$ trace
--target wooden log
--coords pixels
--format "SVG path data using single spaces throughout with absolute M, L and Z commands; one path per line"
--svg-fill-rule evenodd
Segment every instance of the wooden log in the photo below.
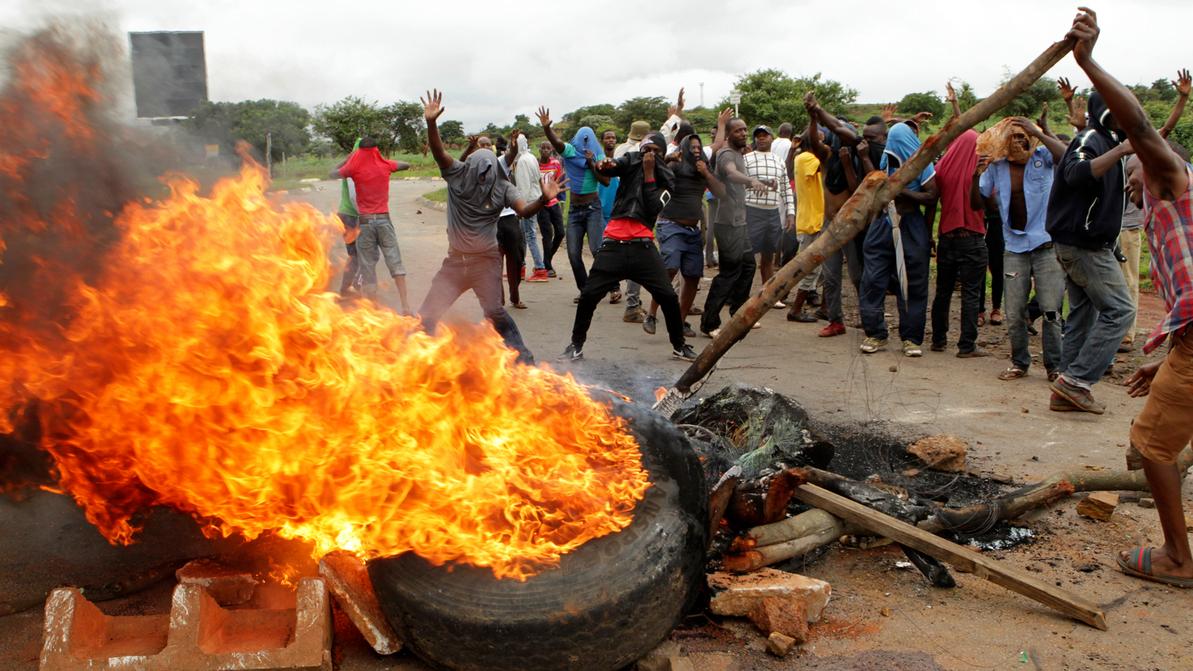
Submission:
M 958 116 L 951 118 L 939 132 L 925 140 L 919 150 L 890 177 L 875 172 L 868 175 L 815 242 L 800 250 L 796 257 L 776 272 L 758 294 L 745 303 L 721 329 L 720 333 L 704 349 L 668 393 L 655 406 L 664 415 L 672 413 L 729 349 L 749 332 L 750 328 L 803 278 L 867 227 L 889 202 L 947 148 L 954 139 L 1003 107 L 1028 88 L 1071 50 L 1074 42 L 1067 39 L 1052 45 L 1020 72 L 989 96 Z
M 723 559 L 722 564 L 725 570 L 733 572 L 748 572 L 805 554 L 836 541 L 845 533 L 846 525 L 840 520 L 830 515 L 834 522 L 834 526 L 812 532 L 807 535 L 782 542 L 752 549 L 736 554 L 726 555 Z
M 812 484 L 805 484 L 796 489 L 795 496 L 803 502 L 831 513 L 850 523 L 890 538 L 894 541 L 951 564 L 959 570 L 979 576 L 1101 630 L 1108 629 L 1105 615 L 1096 605 L 1081 597 L 961 546 Z

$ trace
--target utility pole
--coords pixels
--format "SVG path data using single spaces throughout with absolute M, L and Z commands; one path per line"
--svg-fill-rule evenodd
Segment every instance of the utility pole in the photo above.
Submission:
M 700 107 L 704 107 L 704 82 L 699 82 L 700 92 Z
M 271 159 L 272 145 L 272 135 L 271 131 L 267 131 L 266 135 L 265 154 L 265 162 L 267 173 L 272 178 L 272 163 Z

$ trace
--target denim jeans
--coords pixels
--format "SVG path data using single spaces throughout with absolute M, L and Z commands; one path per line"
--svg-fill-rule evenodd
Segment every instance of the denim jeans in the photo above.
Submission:
M 1057 243 L 1055 247 L 1056 255 L 1065 274 L 1070 309 L 1064 330 L 1061 364 L 1061 373 L 1070 381 L 1089 386 L 1097 383 L 1114 360 L 1117 349 L 1130 327 L 1135 315 L 1135 309 L 1120 266 L 1111 249 L 1085 249 Z
M 514 321 L 502 305 L 502 265 L 500 252 L 496 248 L 490 252 L 479 254 L 460 254 L 450 251 L 432 280 L 431 287 L 418 312 L 427 331 L 433 332 L 441 318 L 462 293 L 470 289 L 474 292 L 487 318 L 508 346 L 519 353 L 518 361 L 533 365 L 534 358 L 526 346 Z
M 961 284 L 961 303 L 959 351 L 967 353 L 974 351 L 978 332 L 977 316 L 981 306 L 981 289 L 984 285 L 988 259 L 984 236 L 953 237 L 946 235 L 940 237 L 937 250 L 937 272 L 936 291 L 931 310 L 932 326 L 932 343 L 941 346 L 946 345 L 950 319 L 951 300 L 954 288 L 959 280 Z
M 873 222 L 866 231 L 863 250 L 864 266 L 859 302 L 860 314 L 864 330 L 868 337 L 888 339 L 889 333 L 884 314 L 885 299 L 888 288 L 896 287 L 900 339 L 922 345 L 926 328 L 930 242 L 930 231 L 923 215 L 918 209 L 902 215 L 900 228 L 908 283 L 908 296 L 904 298 L 898 288 L 897 269 L 891 222 L 885 214 Z
M 1027 326 L 1033 320 L 1029 312 L 1029 299 L 1034 281 L 1037 300 L 1044 317 L 1042 326 L 1043 362 L 1047 372 L 1059 371 L 1062 352 L 1062 332 L 1060 315 L 1065 287 L 1065 277 L 1052 245 L 1045 245 L 1026 253 L 1004 252 L 1003 263 L 1007 329 L 1012 349 L 1012 362 L 1015 367 L 1027 371 L 1031 363 Z
M 605 223 L 599 198 L 583 203 L 578 203 L 573 200 L 569 213 L 566 234 L 567 253 L 577 288 L 582 291 L 587 281 L 587 273 L 582 256 L 585 237 L 590 251 L 594 257 L 602 242 Z
M 538 222 L 537 219 L 520 219 L 520 224 L 522 229 L 524 246 L 528 247 L 533 261 L 533 269 L 538 270 L 545 269 L 543 258 L 538 242 L 537 235 Z

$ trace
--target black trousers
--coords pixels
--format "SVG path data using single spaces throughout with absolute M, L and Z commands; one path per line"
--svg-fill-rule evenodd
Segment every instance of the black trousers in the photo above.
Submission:
M 993 310 L 1001 310 L 1004 288 L 1004 242 L 1001 215 L 987 213 L 985 220 L 985 224 L 987 228 L 986 241 L 988 256 L 988 265 L 991 278 L 991 306 Z M 986 289 L 984 279 L 981 289 L 981 310 L 985 311 L 986 297 Z
M 951 301 L 954 288 L 959 280 L 961 284 L 961 323 L 958 349 L 962 352 L 974 351 L 978 331 L 977 318 L 982 306 L 982 294 L 988 260 L 985 238 L 980 235 L 953 237 L 945 235 L 940 237 L 937 248 L 937 275 L 936 290 L 931 310 L 933 344 L 942 345 L 946 344 L 949 326 Z
M 537 219 L 541 235 L 544 265 L 547 270 L 554 270 L 552 263 L 553 257 L 565 240 L 565 230 L 563 221 L 561 205 L 558 203 L 552 206 L 541 208 L 537 214 Z
M 596 307 L 604 297 L 624 280 L 634 281 L 646 289 L 662 309 L 670 342 L 675 350 L 681 350 L 685 343 L 682 318 L 678 298 L 657 248 L 651 240 L 640 240 L 627 242 L 605 239 L 596 254 L 585 284 L 581 292 L 573 326 L 572 343 L 578 346 L 584 345 Z
M 521 281 L 525 256 L 525 243 L 519 219 L 516 215 L 505 215 L 498 220 L 497 231 L 497 238 L 499 249 L 504 261 L 511 304 L 520 302 L 519 286 Z
M 731 315 L 748 300 L 756 268 L 756 264 L 751 246 L 747 227 L 718 224 L 713 228 L 718 251 L 718 273 L 712 281 L 701 318 L 701 330 L 706 333 L 710 333 L 721 326 L 720 312 L 727 304 Z

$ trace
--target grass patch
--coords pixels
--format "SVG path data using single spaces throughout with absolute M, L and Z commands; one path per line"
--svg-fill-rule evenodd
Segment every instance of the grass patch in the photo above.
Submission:
M 430 201 L 440 203 L 446 203 L 448 196 L 448 191 L 446 187 L 426 193 L 423 197 Z
M 327 179 L 331 170 L 342 161 L 344 157 L 324 158 L 313 156 L 301 156 L 291 158 L 273 165 L 273 190 L 296 188 L 305 179 Z M 389 159 L 405 162 L 411 165 L 411 169 L 393 173 L 392 177 L 397 179 L 409 177 L 430 177 L 439 176 L 440 172 L 438 166 L 430 155 L 425 157 L 420 154 L 398 154 L 389 155 Z

